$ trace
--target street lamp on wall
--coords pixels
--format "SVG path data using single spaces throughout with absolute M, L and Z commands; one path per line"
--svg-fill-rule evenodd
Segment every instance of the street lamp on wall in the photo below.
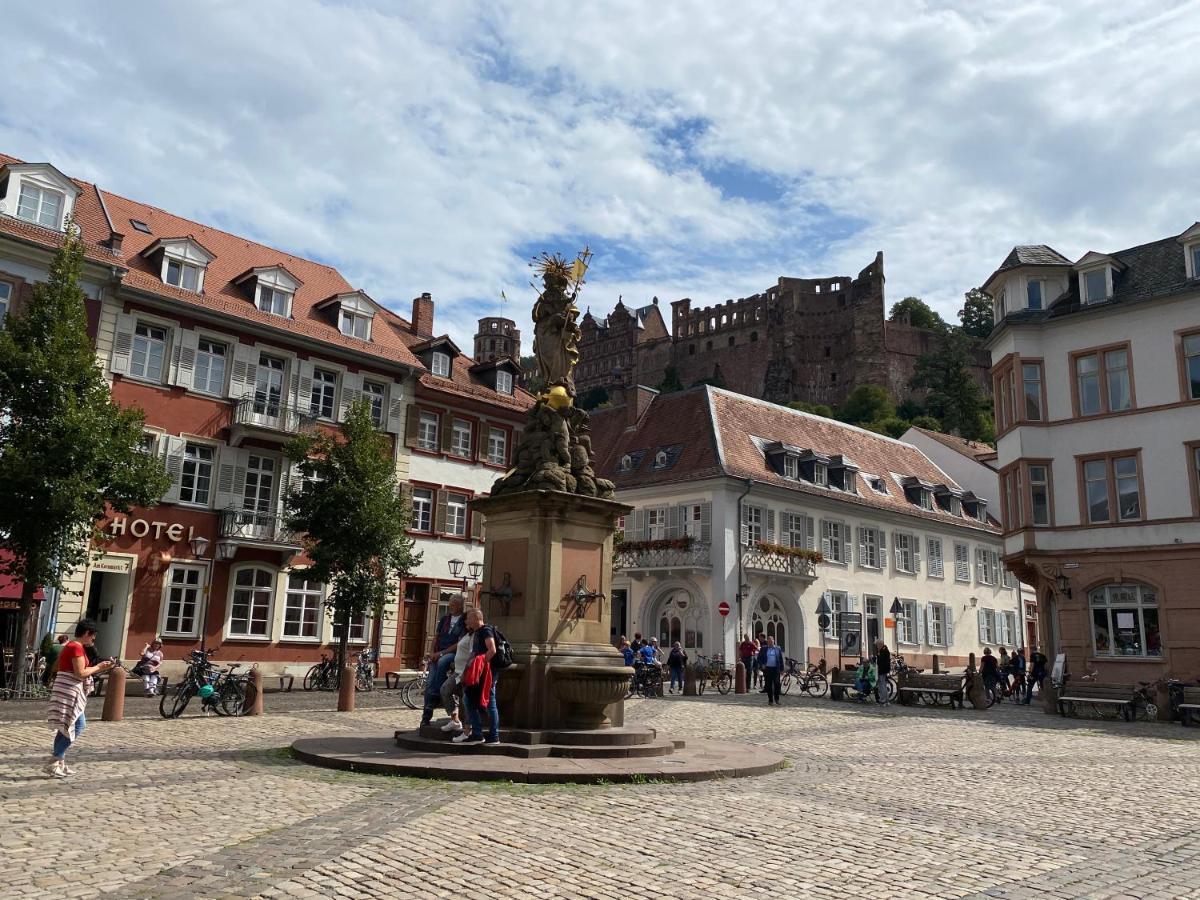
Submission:
M 205 556 L 210 543 L 209 539 L 197 536 L 192 538 L 189 542 L 190 547 L 194 558 L 201 559 Z
M 1072 599 L 1072 591 L 1069 580 L 1061 571 L 1055 578 L 1056 591 L 1059 595 L 1068 599 Z

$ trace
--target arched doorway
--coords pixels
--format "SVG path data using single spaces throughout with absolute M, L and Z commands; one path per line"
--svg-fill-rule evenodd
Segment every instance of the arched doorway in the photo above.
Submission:
M 790 634 L 790 624 L 782 602 L 776 597 L 770 594 L 764 594 L 755 601 L 751 616 L 751 635 L 756 638 L 761 634 L 774 638 L 777 645 L 786 651 Z
M 657 636 L 660 646 L 668 650 L 676 640 L 686 650 L 704 650 L 707 615 L 701 604 L 686 590 L 676 589 L 670 591 L 655 604 L 655 611 L 650 620 L 653 635 Z

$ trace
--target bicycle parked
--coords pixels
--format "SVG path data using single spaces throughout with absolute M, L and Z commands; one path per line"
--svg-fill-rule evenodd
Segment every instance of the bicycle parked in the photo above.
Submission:
M 402 683 L 399 688 L 401 702 L 409 709 L 415 709 L 422 708 L 424 704 L 424 696 L 428 681 L 428 663 L 423 663 L 420 671 L 417 676 Z
M 721 694 L 728 694 L 734 687 L 734 676 L 732 670 L 726 666 L 723 656 L 719 654 L 708 656 L 698 654 L 694 666 L 697 693 L 702 694 L 707 686 L 715 687 Z
M 636 695 L 643 698 L 661 697 L 663 693 L 664 674 L 662 665 L 650 664 L 635 660 L 634 671 L 627 697 Z
M 339 687 L 340 679 L 335 656 L 321 653 L 320 661 L 312 666 L 305 675 L 303 682 L 303 687 L 305 691 L 318 690 L 335 690 Z
M 374 649 L 361 650 L 357 655 L 356 660 L 355 691 L 370 691 L 374 690 L 378 656 L 378 651 Z
M 237 674 L 238 663 L 219 670 L 214 667 L 211 658 L 219 648 L 214 648 L 206 651 L 192 650 L 184 661 L 188 663 L 184 676 L 160 697 L 160 716 L 170 719 L 179 718 L 196 695 L 200 697 L 203 711 L 225 716 L 240 716 L 244 709 L 248 674 Z
M 806 670 L 801 671 L 799 661 L 787 656 L 785 673 L 782 677 L 780 687 L 782 694 L 787 694 L 794 683 L 800 690 L 813 697 L 822 697 L 827 694 L 829 687 L 828 681 L 819 664 L 810 664 Z

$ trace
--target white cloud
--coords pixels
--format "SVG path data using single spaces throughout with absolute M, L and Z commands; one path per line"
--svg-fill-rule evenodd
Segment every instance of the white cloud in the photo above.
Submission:
M 335 264 L 355 283 L 404 312 L 410 297 L 429 289 L 438 301 L 438 321 L 467 347 L 476 315 L 495 312 L 503 288 L 524 319 L 531 296 L 522 252 L 531 247 L 573 251 L 582 239 L 601 244 L 587 298 L 600 311 L 622 294 L 632 302 L 690 296 L 702 302 L 751 293 L 787 276 L 854 274 L 884 249 L 890 299 L 917 293 L 952 315 L 964 290 L 982 281 L 1013 243 L 1046 241 L 1071 256 L 1093 247 L 1111 250 L 1174 233 L 1199 217 L 1194 161 L 1200 137 L 1193 103 L 1200 16 L 1189 4 L 1134 3 L 897 4 L 645 2 L 611 0 L 602 4 L 444 2 L 397 14 L 390 4 L 332 4 L 309 0 L 126 7 L 121 14 L 83 2 L 18 6 L 9 11 L 10 51 L 0 103 L 0 151 L 46 160 L 107 188 Z M 780 196 L 740 200 L 721 173 L 744 171 L 780 185 Z

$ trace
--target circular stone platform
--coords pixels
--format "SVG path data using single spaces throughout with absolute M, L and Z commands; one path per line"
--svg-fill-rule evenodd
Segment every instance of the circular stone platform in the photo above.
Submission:
M 703 740 L 676 741 L 672 752 L 649 755 L 585 757 L 560 755 L 524 755 L 525 748 L 515 743 L 455 745 L 455 751 L 447 752 L 446 744 L 416 750 L 398 746 L 397 738 L 404 734 L 373 733 L 369 734 L 301 738 L 292 744 L 293 755 L 310 764 L 347 771 L 464 781 L 507 781 L 529 783 L 627 783 L 647 780 L 688 782 L 766 774 L 781 769 L 785 763 L 783 755 L 758 746 L 731 742 Z

